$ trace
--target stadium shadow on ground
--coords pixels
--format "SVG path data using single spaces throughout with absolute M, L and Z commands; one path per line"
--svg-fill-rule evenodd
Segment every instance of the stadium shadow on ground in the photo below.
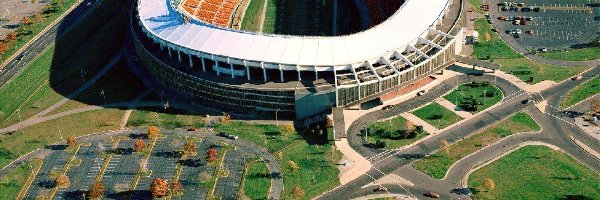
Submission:
M 49 82 L 52 89 L 59 94 L 72 100 L 83 104 L 99 106 L 109 108 L 128 109 L 127 104 L 145 93 L 148 94 L 139 101 L 158 103 L 169 100 L 166 95 L 162 96 L 149 88 L 139 79 L 129 67 L 127 61 L 125 47 L 126 40 L 129 35 L 129 20 L 131 8 L 133 1 L 111 0 L 103 0 L 97 7 L 86 14 L 76 16 L 72 13 L 68 14 L 66 18 L 72 17 L 80 18 L 76 24 L 60 24 L 58 29 L 59 37 L 55 39 L 56 45 L 52 52 L 45 52 L 52 54 Z M 87 82 L 91 80 L 111 62 L 115 64 L 93 84 L 78 95 L 71 95 Z M 147 107 L 135 107 L 139 110 L 149 110 L 157 112 L 175 112 L 174 109 L 165 109 L 161 107 Z M 177 110 L 181 114 L 194 114 L 189 111 Z M 208 114 L 215 115 L 220 113 L 201 112 L 196 114 Z M 65 111 L 72 108 L 60 108 L 56 110 Z M 121 51 L 123 51 L 123 56 L 118 56 Z

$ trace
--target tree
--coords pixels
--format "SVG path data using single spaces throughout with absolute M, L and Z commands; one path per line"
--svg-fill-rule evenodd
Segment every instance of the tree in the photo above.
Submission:
M 171 194 L 174 195 L 179 196 L 177 195 L 182 195 L 184 190 L 183 191 L 183 187 L 180 181 L 177 180 L 173 181 L 173 182 L 171 186 Z
M 31 24 L 31 21 L 29 17 L 28 16 L 24 16 L 21 21 L 22 24 L 27 25 Z
M 136 139 L 134 145 L 134 151 L 137 152 L 142 152 L 146 147 L 146 145 L 142 139 Z
M 67 175 L 65 174 L 60 174 L 55 180 L 55 186 L 61 188 L 67 188 L 69 186 L 70 182 L 70 181 Z
M 283 125 L 283 129 L 285 133 L 289 134 L 294 132 L 295 131 L 294 126 L 290 123 Z
M 424 127 L 422 125 L 418 125 L 417 127 L 416 125 L 415 132 L 418 134 L 423 134 L 424 132 Z
M 214 148 L 210 148 L 207 152 L 206 160 L 210 163 L 216 160 L 217 158 L 217 154 L 218 154 L 216 149 Z
M 219 118 L 219 122 L 223 124 L 229 124 L 231 120 L 231 116 L 229 114 L 225 113 L 224 113 L 222 118 Z
M 439 142 L 440 144 L 440 148 L 447 154 L 449 154 L 449 143 L 445 140 L 441 140 Z
M 160 133 L 160 129 L 159 131 L 158 127 L 154 126 L 150 126 L 148 129 L 148 139 L 149 137 L 152 141 L 153 140 L 157 139 Z
M 93 183 L 88 192 L 88 197 L 91 199 L 98 199 L 102 197 L 105 192 L 105 188 L 104 184 L 100 181 L 97 181 Z
M 167 181 L 163 179 L 159 178 L 155 178 L 151 184 L 150 189 L 150 190 L 152 197 L 159 198 L 163 197 L 167 195 L 169 191 L 169 185 Z
M 491 190 L 495 189 L 496 186 L 494 181 L 490 178 L 486 178 L 484 182 L 484 186 L 489 190 Z
M 416 126 L 413 122 L 409 121 L 406 121 L 405 126 L 406 126 L 406 130 L 409 132 L 414 132 L 416 128 Z
M 303 195 L 304 197 L 304 192 L 300 186 L 297 186 L 293 188 L 293 192 L 295 199 L 302 199 Z
M 196 143 L 190 140 L 188 140 L 184 146 L 184 153 L 188 155 L 195 155 L 197 152 L 196 147 Z
M 487 32 L 485 32 L 484 37 L 484 41 L 490 41 L 491 39 L 491 35 Z
M 590 111 L 594 113 L 600 113 L 600 98 L 596 98 L 595 100 L 594 98 L 590 104 Z
M 17 39 L 17 35 L 16 32 L 12 31 L 13 32 L 9 32 L 6 36 L 6 40 L 12 41 Z
M 68 137 L 66 143 L 67 141 L 67 145 L 69 148 L 73 148 L 76 144 L 76 140 L 75 137 L 71 136 Z
M 291 160 L 289 162 L 288 160 L 288 165 L 292 170 L 292 172 L 296 172 L 300 169 L 299 168 L 298 164 Z

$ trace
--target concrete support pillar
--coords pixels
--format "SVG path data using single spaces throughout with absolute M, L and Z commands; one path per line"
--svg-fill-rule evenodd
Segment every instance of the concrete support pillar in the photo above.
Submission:
M 163 47 L 164 48 L 162 44 L 160 42 L 159 47 L 160 45 L 160 50 L 163 51 Z
M 202 68 L 203 72 L 206 72 L 206 65 L 204 57 L 201 58 Z
M 167 47 L 168 53 L 170 58 L 171 56 L 172 58 L 172 55 L 170 47 Z
M 234 65 L 230 63 L 229 66 L 230 64 L 231 76 L 232 79 L 235 78 L 234 69 Z
M 178 57 L 179 62 L 182 63 L 181 51 L 177 51 Z
M 280 64 L 279 66 L 280 78 L 281 82 L 285 82 L 284 78 L 284 74 L 282 69 Z
M 300 70 L 297 70 L 298 78 L 299 81 L 303 79 L 301 79 L 301 74 Z
M 244 65 L 246 69 L 247 79 L 249 82 L 251 80 L 250 71 L 249 72 L 249 67 L 244 60 Z
M 217 72 L 217 76 L 220 76 L 220 71 L 219 62 L 215 60 L 215 66 L 214 64 L 215 68 L 216 72 Z
M 318 77 L 318 72 L 316 66 L 314 70 L 315 70 L 315 78 L 316 76 L 315 80 L 316 80 L 320 79 Z
M 190 68 L 194 69 L 193 68 L 193 55 L 189 54 L 188 56 L 189 58 L 189 62 Z
M 267 75 L 266 70 L 264 66 L 264 63 L 261 63 L 261 67 L 263 71 L 264 81 L 267 82 Z

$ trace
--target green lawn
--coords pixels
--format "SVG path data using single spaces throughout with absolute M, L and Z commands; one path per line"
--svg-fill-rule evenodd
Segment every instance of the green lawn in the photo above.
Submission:
M 439 129 L 442 129 L 451 125 L 463 119 L 460 116 L 449 110 L 437 103 L 432 103 L 428 105 L 412 112 L 416 116 L 425 121 L 431 125 Z
M 20 121 L 19 116 L 23 120 L 28 118 L 61 100 L 66 95 L 81 85 L 80 72 L 84 66 L 89 78 L 107 63 L 112 56 L 121 46 L 116 44 L 122 43 L 126 25 L 122 21 L 127 16 L 124 14 L 107 16 L 113 12 L 101 12 L 109 21 L 105 24 L 91 28 L 86 23 L 96 24 L 104 21 L 99 14 L 90 14 L 90 18 L 83 19 L 71 31 L 64 33 L 68 39 L 61 40 L 42 53 L 25 69 L 8 84 L 0 88 L 0 110 L 0 127 L 11 125 Z M 99 7 L 97 12 L 115 9 L 121 4 L 111 2 L 117 0 L 108 0 Z M 62 62 L 63 57 L 71 58 Z M 104 8 L 107 3 L 112 5 Z M 84 35 L 89 32 L 93 35 Z
M 152 108 L 145 107 L 134 110 L 130 116 L 127 126 L 132 127 L 136 127 L 157 126 L 168 129 L 181 128 L 200 128 L 205 126 L 205 118 L 197 113 L 192 113 L 182 110 L 175 109 L 171 108 L 165 110 L 161 108 Z
M 522 58 L 523 56 L 519 54 L 512 49 L 497 35 L 498 33 L 492 31 L 492 27 L 486 20 L 482 18 L 478 18 L 475 22 L 475 27 L 479 34 L 479 43 L 474 45 L 474 49 L 473 53 L 476 58 L 482 60 L 499 59 Z M 479 0 L 470 0 L 473 1 L 481 1 Z
M 534 79 L 534 83 L 540 82 L 544 80 L 548 80 L 558 82 L 569 78 L 578 74 L 583 71 L 588 69 L 588 67 L 582 66 L 566 66 L 568 67 L 550 65 L 533 62 L 525 58 L 518 59 L 498 59 L 494 60 L 494 62 L 503 66 L 499 69 L 502 71 L 514 75 L 520 79 L 524 81 L 528 81 L 531 75 Z
M 596 173 L 568 155 L 559 151 L 554 150 L 544 146 L 526 146 L 505 156 L 498 160 L 476 171 L 469 176 L 468 183 L 473 192 L 473 199 L 584 199 L 583 196 L 592 199 L 600 199 L 600 176 Z M 484 187 L 484 181 L 488 178 L 492 179 L 496 187 L 491 191 Z M 566 198 L 568 195 L 573 195 L 572 198 Z
M 600 76 L 596 76 L 596 77 L 580 85 L 579 85 L 571 91 L 569 93 L 561 103 L 561 106 L 564 108 L 569 107 L 588 98 L 592 96 L 600 93 Z
M 503 96 L 502 91 L 498 88 L 492 84 L 486 85 L 479 85 L 470 83 L 466 83 L 461 85 L 443 98 L 453 103 L 458 106 L 468 98 L 472 97 L 483 104 L 477 106 L 477 110 L 468 112 L 474 113 L 473 114 L 486 109 L 494 105 L 502 100 Z M 490 90 L 493 94 L 493 96 L 489 97 L 484 94 L 486 93 L 490 93 Z
M 246 10 L 243 20 L 241 28 L 243 30 L 255 32 L 260 32 L 259 28 L 260 28 L 261 19 L 261 15 L 263 11 L 264 5 L 265 0 L 251 0 Z
M 47 27 L 75 3 L 78 0 L 52 0 L 48 6 L 49 7 L 44 8 L 44 12 L 46 12 L 49 14 L 42 14 L 43 18 L 42 21 L 36 22 L 25 26 L 19 27 L 17 31 L 18 35 L 17 40 L 12 44 L 12 48 L 2 54 L 0 52 L 0 63 L 3 62 L 15 53 L 19 49 L 22 47 L 34 37 Z M 56 4 L 56 9 L 50 9 L 52 4 Z M 60 4 L 57 2 L 62 2 Z
M 0 169 L 20 155 L 23 155 L 31 151 L 59 141 L 63 138 L 64 139 L 70 136 L 79 136 L 109 130 L 115 130 L 119 128 L 119 125 L 125 111 L 115 109 L 102 109 L 100 110 L 80 113 L 44 122 L 21 129 L 12 134 L 0 136 L 0 150 Z
M 483 5 L 483 0 L 469 0 L 469 2 L 472 6 L 472 9 L 477 12 L 480 13 L 482 12 L 481 6 Z
M 277 17 L 277 0 L 266 0 L 267 2 L 267 8 L 265 14 L 265 18 L 263 24 L 263 30 L 261 30 L 265 33 L 273 33 L 276 31 Z
M 333 144 L 329 142 L 325 144 L 314 144 L 308 141 L 296 133 L 284 133 L 283 128 L 275 125 L 254 124 L 250 124 L 242 122 L 233 121 L 228 124 L 219 124 L 215 126 L 215 132 L 226 132 L 231 134 L 238 135 L 241 139 L 253 142 L 264 147 L 277 158 L 281 166 L 284 179 L 284 185 L 286 189 L 282 195 L 282 199 L 293 199 L 292 189 L 297 186 L 301 187 L 305 194 L 302 199 L 311 199 L 318 195 L 335 187 L 340 184 L 338 176 L 339 172 L 336 166 L 337 162 L 341 159 L 341 153 L 333 148 Z M 295 172 L 287 165 L 290 160 L 298 164 L 299 170 Z M 280 161 L 278 157 L 280 151 L 283 158 Z
M 367 141 L 370 143 L 374 143 L 378 140 L 382 141 L 386 143 L 386 147 L 384 148 L 391 149 L 396 149 L 403 146 L 408 145 L 428 135 L 427 131 L 421 134 L 417 134 L 414 138 L 403 139 L 399 139 L 391 138 L 385 136 L 385 132 L 396 132 L 402 130 L 406 130 L 406 124 L 408 120 L 400 116 L 398 116 L 389 120 L 378 122 L 371 124 L 368 128 L 368 134 Z
M 243 184 L 243 189 L 245 196 L 252 200 L 257 199 L 267 199 L 270 187 L 270 176 L 269 171 L 264 161 L 253 161 L 248 166 L 248 170 L 246 174 L 245 181 Z
M 549 58 L 557 60 L 579 61 L 583 61 L 600 59 L 600 46 L 595 46 L 597 47 L 592 47 L 572 50 L 560 52 L 555 52 L 539 53 L 538 55 Z
M 28 176 L 32 173 L 32 169 L 30 166 L 30 162 L 26 162 L 20 166 L 8 172 L 5 176 L 0 179 L 0 193 L 2 196 L 0 199 L 15 199 L 19 193 L 21 189 L 27 180 Z
M 509 135 L 520 133 L 540 130 L 539 126 L 530 116 L 525 113 L 517 113 L 517 114 L 492 126 L 481 132 L 466 138 L 449 146 L 447 151 L 441 150 L 423 159 L 412 164 L 414 168 L 427 174 L 435 178 L 440 179 L 444 178 L 450 166 L 460 159 L 465 157 L 496 142 Z

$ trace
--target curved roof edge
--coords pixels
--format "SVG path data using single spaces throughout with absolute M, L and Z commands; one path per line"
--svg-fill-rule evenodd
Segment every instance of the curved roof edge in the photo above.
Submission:
M 325 37 L 309 37 L 253 33 L 221 28 L 197 21 L 185 23 L 180 13 L 173 9 L 171 5 L 171 0 L 138 0 L 139 18 L 144 29 L 156 40 L 164 44 L 176 46 L 180 49 L 185 49 L 202 54 L 206 54 L 242 60 L 290 65 L 311 66 L 340 66 L 358 63 L 378 58 L 394 51 L 401 51 L 436 24 L 437 20 L 442 18 L 451 0 L 407 0 L 400 10 L 384 22 L 370 29 L 350 35 Z

